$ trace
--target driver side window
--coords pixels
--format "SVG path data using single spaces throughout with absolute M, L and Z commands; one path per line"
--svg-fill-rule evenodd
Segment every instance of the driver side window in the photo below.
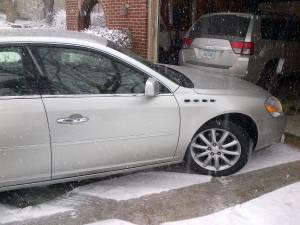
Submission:
M 50 94 L 56 95 L 73 94 L 144 94 L 145 84 L 148 77 L 144 74 L 108 56 L 92 52 L 87 50 L 67 48 L 68 47 L 46 47 L 37 47 L 34 51 L 41 65 L 43 72 L 47 75 L 50 88 Z

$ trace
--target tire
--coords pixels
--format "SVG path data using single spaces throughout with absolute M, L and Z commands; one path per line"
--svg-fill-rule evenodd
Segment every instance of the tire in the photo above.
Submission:
M 279 82 L 279 78 L 276 72 L 277 66 L 277 65 L 276 61 L 271 61 L 273 62 L 268 63 L 264 69 L 258 82 L 257 81 L 257 85 L 261 87 L 266 90 L 273 95 L 276 95 Z
M 201 174 L 216 176 L 227 176 L 237 172 L 248 162 L 248 159 L 253 147 L 251 139 L 245 129 L 232 122 L 223 120 L 219 121 L 217 120 L 213 120 L 204 125 L 196 134 L 193 138 L 188 148 L 186 156 L 186 164 L 193 170 Z M 223 134 L 228 134 L 227 137 L 222 140 Z M 202 136 L 204 136 L 209 143 L 203 141 Z M 213 140 L 213 130 L 215 133 L 215 143 Z M 211 158 L 209 163 L 205 165 L 206 161 Z M 237 143 L 232 146 L 229 145 L 235 143 Z M 219 161 L 219 166 L 217 165 L 217 161 Z

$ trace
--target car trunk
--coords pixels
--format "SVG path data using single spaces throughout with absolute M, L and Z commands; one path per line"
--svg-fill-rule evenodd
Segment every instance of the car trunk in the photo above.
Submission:
M 238 59 L 242 55 L 250 55 L 254 47 L 253 43 L 245 42 L 249 27 L 251 18 L 251 15 L 239 14 L 217 14 L 209 16 L 205 16 L 199 19 L 190 30 L 187 39 L 190 40 L 190 44 L 189 48 L 194 49 L 194 53 L 195 55 L 193 64 L 208 66 L 225 69 L 229 69 Z

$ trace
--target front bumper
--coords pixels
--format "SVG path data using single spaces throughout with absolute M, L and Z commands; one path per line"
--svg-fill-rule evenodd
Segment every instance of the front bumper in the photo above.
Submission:
M 275 118 L 274 119 L 271 115 L 267 115 L 265 118 L 261 119 L 259 123 L 260 125 L 259 129 L 258 142 L 256 148 L 256 150 L 258 150 L 272 145 L 276 143 L 282 143 L 284 140 L 284 134 L 286 126 L 287 121 L 285 115 Z

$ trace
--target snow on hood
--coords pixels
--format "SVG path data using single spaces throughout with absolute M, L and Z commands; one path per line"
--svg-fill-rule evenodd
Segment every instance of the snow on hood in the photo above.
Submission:
M 266 91 L 259 87 L 247 81 L 231 76 L 226 76 L 206 71 L 202 71 L 199 69 L 184 66 L 164 65 L 170 68 L 179 71 L 185 75 L 193 82 L 195 90 L 198 93 L 208 92 L 213 93 L 225 93 L 237 95 L 247 95 L 266 96 L 270 95 Z

